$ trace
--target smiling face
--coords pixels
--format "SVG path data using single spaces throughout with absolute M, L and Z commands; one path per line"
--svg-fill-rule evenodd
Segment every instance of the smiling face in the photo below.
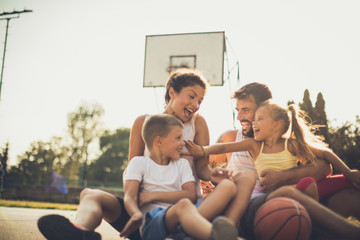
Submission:
M 255 119 L 252 124 L 254 133 L 254 139 L 257 141 L 263 141 L 270 136 L 274 135 L 277 128 L 276 127 L 277 122 L 273 119 L 268 108 L 261 106 L 256 110 L 255 117 Z
M 252 123 L 254 120 L 256 110 L 258 106 L 256 103 L 255 99 L 251 94 L 248 98 L 242 99 L 237 99 L 236 102 L 237 118 L 242 126 L 242 132 L 244 136 L 249 137 L 253 137 L 253 134 Z
M 182 128 L 178 126 L 172 126 L 170 131 L 166 137 L 162 137 L 162 151 L 163 155 L 170 159 L 179 159 L 181 155 L 181 150 L 185 144 L 184 140 L 182 138 Z
M 164 113 L 167 113 L 172 115 L 184 122 L 188 121 L 194 114 L 199 108 L 204 98 L 206 90 L 202 86 L 198 85 L 194 85 L 192 86 L 188 86 L 181 89 L 178 93 L 172 88 L 169 89 L 169 93 L 170 99 L 169 103 L 168 103 Z

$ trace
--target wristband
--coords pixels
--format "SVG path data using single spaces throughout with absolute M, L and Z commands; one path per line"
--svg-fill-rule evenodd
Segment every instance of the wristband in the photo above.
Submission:
M 208 153 L 207 153 L 205 148 L 202 146 L 200 146 L 202 149 L 204 153 L 204 155 L 205 159 L 208 155 Z

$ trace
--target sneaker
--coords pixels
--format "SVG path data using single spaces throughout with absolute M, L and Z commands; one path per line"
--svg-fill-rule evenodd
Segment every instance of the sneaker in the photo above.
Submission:
M 220 216 L 214 219 L 212 223 L 213 225 L 210 240 L 237 240 L 238 238 L 238 232 L 236 226 L 231 223 L 226 217 Z
M 87 230 L 83 230 L 79 228 L 74 226 L 68 219 L 60 215 L 47 215 L 40 218 L 37 223 L 40 232 L 49 240 L 101 240 L 101 235 L 96 232 Z

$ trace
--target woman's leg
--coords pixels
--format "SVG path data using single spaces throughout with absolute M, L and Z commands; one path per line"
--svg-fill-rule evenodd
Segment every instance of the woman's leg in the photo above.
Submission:
M 106 192 L 98 190 L 84 189 L 80 195 L 80 203 L 75 217 L 75 221 L 73 223 L 63 216 L 54 214 L 42 216 L 37 222 L 39 230 L 47 239 L 70 240 L 86 239 L 91 240 L 97 240 L 101 239 L 100 234 L 94 231 L 99 225 L 104 218 L 107 222 L 112 222 L 120 218 L 123 209 L 122 208 L 118 199 L 114 196 Z
M 80 201 L 79 206 L 77 210 L 74 222 L 75 224 L 83 227 L 91 231 L 98 227 L 103 219 L 110 223 L 116 221 L 120 216 L 123 210 L 117 198 L 113 195 L 107 192 L 101 190 L 85 188 L 80 195 Z

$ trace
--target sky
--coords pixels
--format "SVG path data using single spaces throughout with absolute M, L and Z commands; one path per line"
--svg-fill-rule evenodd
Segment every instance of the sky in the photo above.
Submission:
M 10 165 L 17 163 L 17 156 L 25 152 L 33 141 L 49 141 L 52 136 L 66 136 L 67 114 L 73 112 L 83 103 L 98 103 L 105 109 L 103 120 L 105 128 L 112 130 L 122 127 L 131 127 L 135 117 L 145 113 L 162 113 L 164 88 L 143 88 L 145 40 L 147 35 L 211 32 L 224 31 L 226 36 L 226 46 L 229 60 L 225 66 L 224 86 L 211 86 L 199 111 L 206 119 L 210 132 L 211 143 L 215 142 L 222 132 L 234 128 L 233 119 L 234 102 L 230 99 L 232 92 L 244 84 L 257 81 L 267 84 L 273 92 L 274 101 L 285 106 L 288 100 L 293 100 L 297 103 L 302 102 L 304 90 L 308 89 L 314 106 L 318 92 L 322 93 L 326 103 L 325 109 L 332 126 L 348 121 L 355 122 L 356 115 L 360 115 L 359 101 L 360 73 L 360 2 L 356 0 L 337 1 L 331 0 L 291 1 L 285 0 L 265 1 L 224 0 L 220 1 L 206 0 L 128 0 L 0 0 L 0 12 L 28 9 L 33 11 L 10 21 L 0 102 L 0 147 L 4 147 L 7 141 L 10 145 Z M 0 23 L 0 50 L 3 55 L 6 25 L 3 19 Z M 236 79 L 235 65 L 238 60 L 240 69 L 240 81 Z

